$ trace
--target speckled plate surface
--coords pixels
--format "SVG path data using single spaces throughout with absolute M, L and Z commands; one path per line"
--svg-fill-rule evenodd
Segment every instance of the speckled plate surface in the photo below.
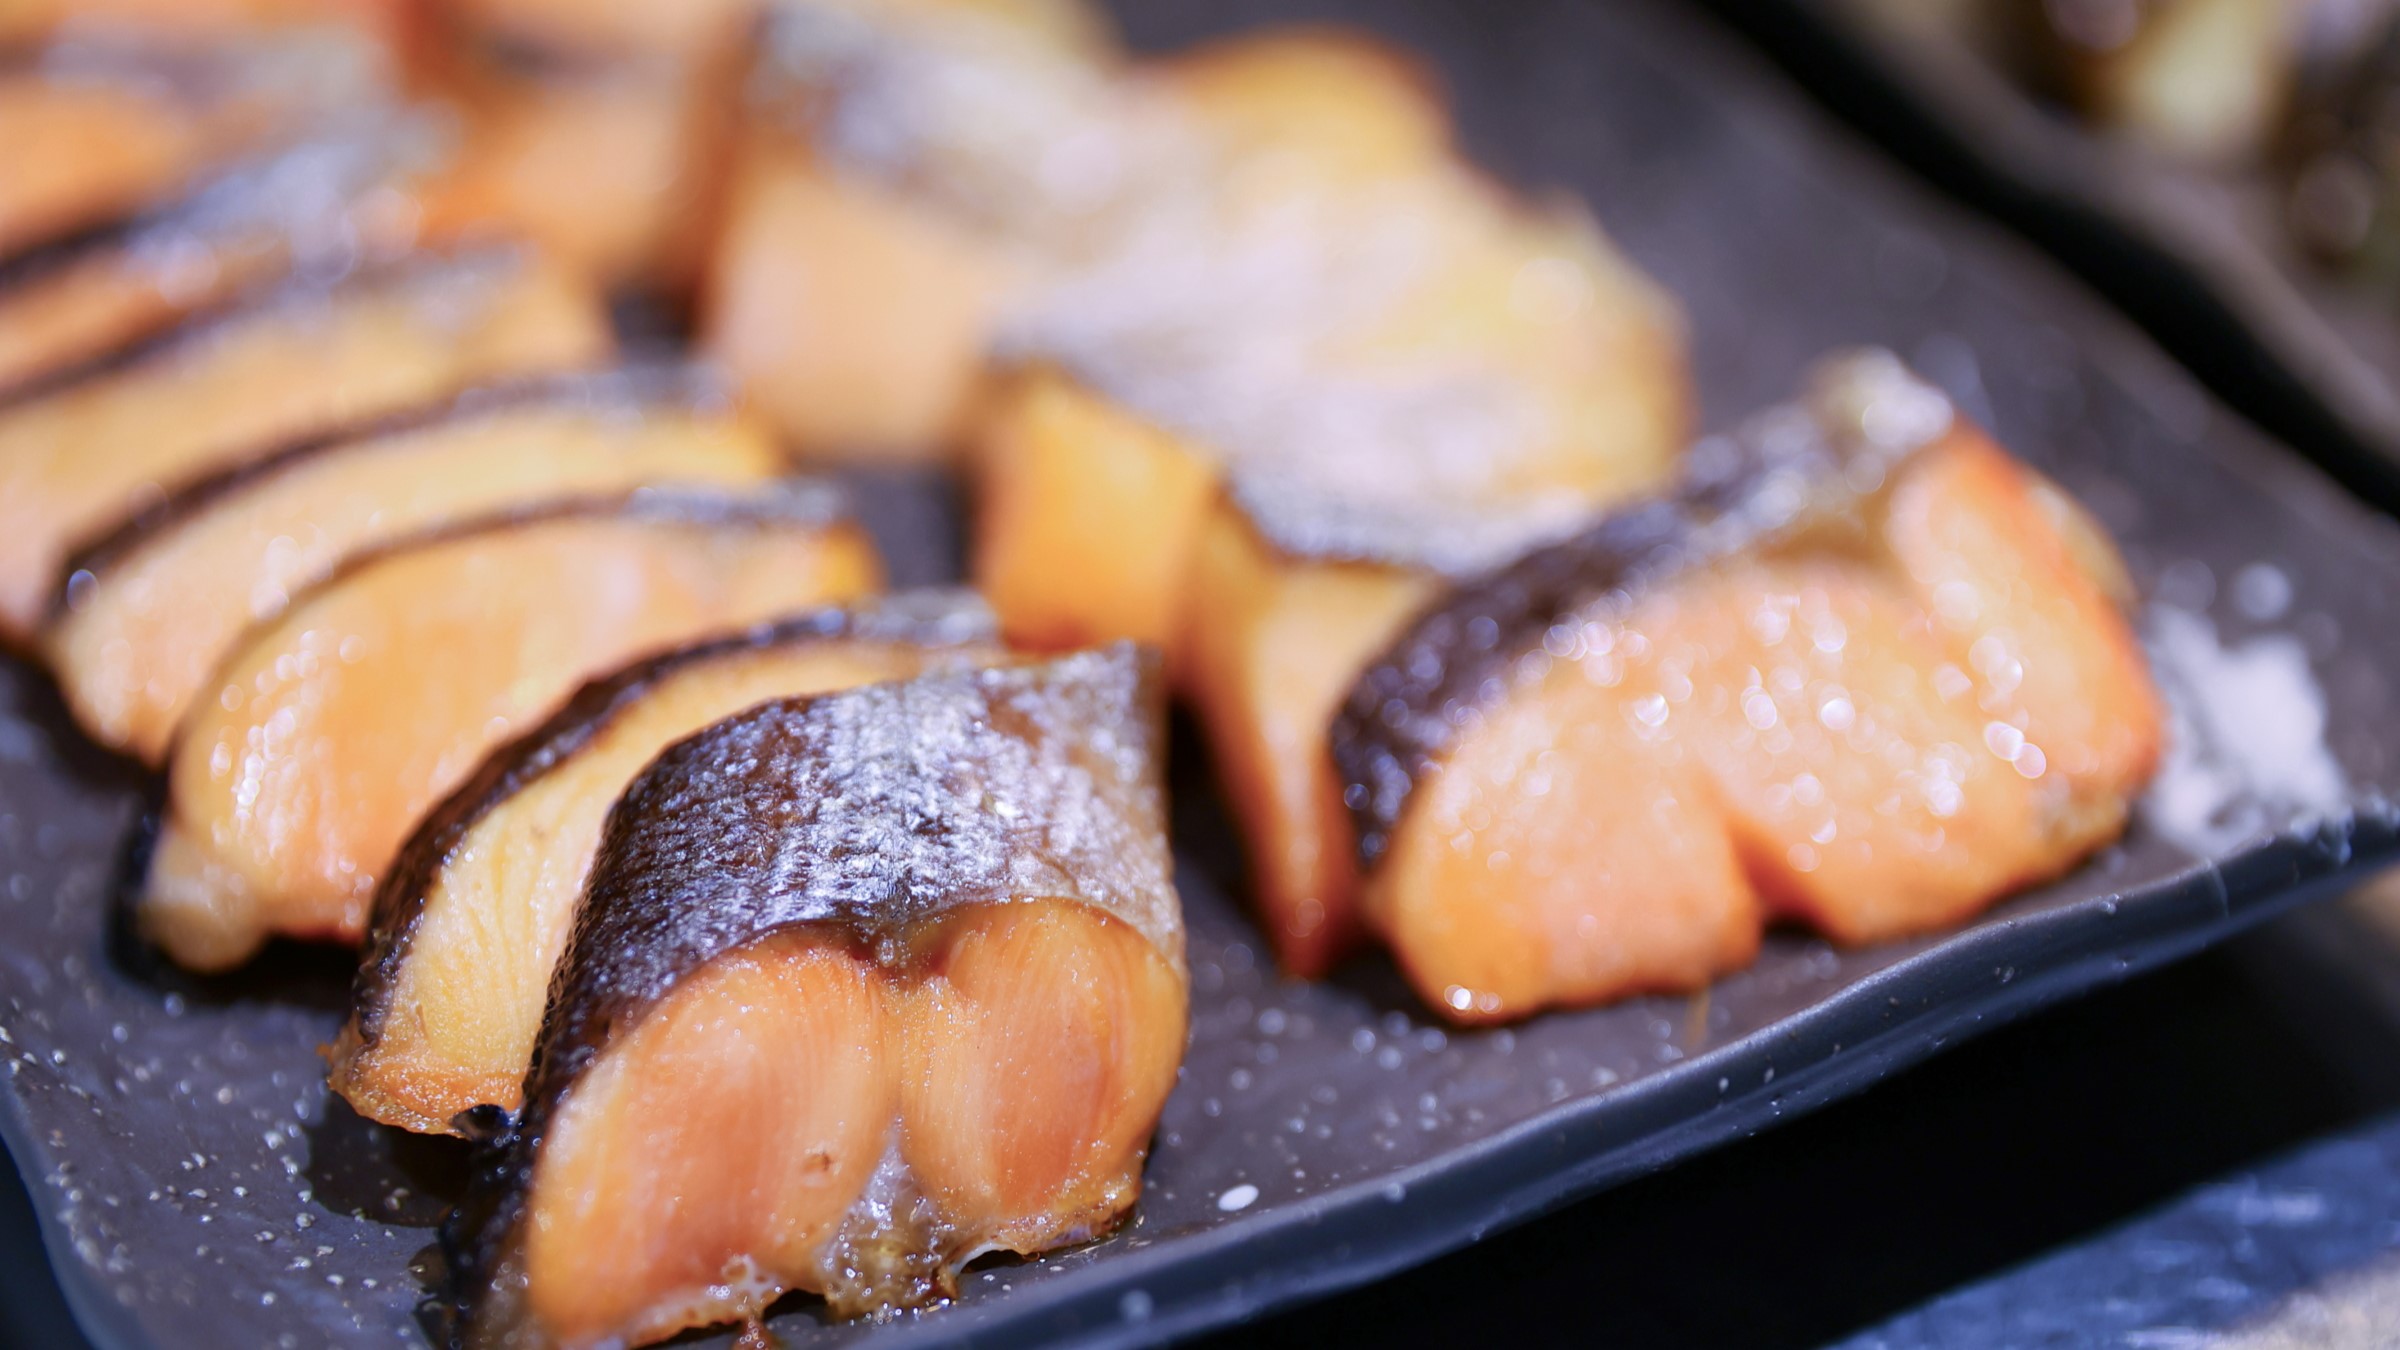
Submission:
M 1476 152 L 1515 178 L 1587 193 L 1623 243 L 1689 304 L 1706 416 L 1716 426 L 1785 393 L 1809 360 L 1832 345 L 1873 341 L 1898 348 L 2078 494 L 2119 534 L 2169 646 L 2200 647 L 2214 720 L 2305 739 L 2319 777 L 2283 775 L 2295 800 L 2317 800 L 2334 772 L 2339 800 L 2299 817 L 2266 795 L 2235 793 L 2221 843 L 2173 844 L 2157 822 L 2193 819 L 2184 798 L 2084 869 L 1948 937 L 1847 953 L 1787 935 L 1703 999 L 1651 999 L 1474 1035 L 1445 1032 L 1419 1011 L 1381 958 L 1362 959 L 1319 987 L 1279 982 L 1239 905 L 1232 845 L 1192 754 L 1179 756 L 1177 841 L 1192 937 L 1195 1042 L 1165 1115 L 1137 1222 L 1111 1240 L 1045 1260 L 978 1268 L 956 1306 L 881 1326 L 829 1326 L 801 1299 L 774 1323 L 787 1344 L 1135 1342 L 1169 1337 L 1393 1271 L 1540 1210 L 1859 1088 L 1993 1022 L 2187 951 L 2395 853 L 2400 820 L 2384 800 L 2400 779 L 2400 534 L 2231 419 L 2117 322 L 2027 253 L 1911 190 L 1709 27 L 1660 6 L 1535 0 L 1501 20 L 1466 4 L 1152 0 L 1129 17 L 1139 41 L 1169 44 L 1257 16 L 1358 17 L 1443 60 Z M 111 1347 L 391 1346 L 418 1343 L 412 1263 L 460 1170 L 453 1147 L 368 1127 L 324 1095 L 315 1048 L 337 1025 L 344 965 L 292 949 L 238 978 L 203 985 L 174 978 L 111 938 L 103 900 L 145 793 L 144 779 L 84 747 L 39 678 L 13 666 L 0 673 L 0 1130 L 28 1176 L 68 1295 L 96 1341 Z M 907 580 L 936 579 L 956 567 L 953 499 L 917 480 L 872 483 L 868 503 Z M 2231 760 L 2179 767 L 2184 790 L 2234 784 Z

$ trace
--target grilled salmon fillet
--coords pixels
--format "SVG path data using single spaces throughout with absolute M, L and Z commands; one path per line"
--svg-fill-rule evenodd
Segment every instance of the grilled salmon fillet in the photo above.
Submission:
M 823 0 L 774 10 L 703 308 L 706 345 L 740 374 L 797 446 L 817 454 L 952 454 L 972 421 L 989 350 L 1056 292 L 1148 286 L 1136 269 L 1181 250 L 1181 236 L 1237 234 L 1271 217 L 1323 214 L 1308 197 L 1356 193 L 1448 161 L 1447 109 L 1413 65 L 1363 36 L 1309 27 L 1248 36 L 1159 61 L 1129 64 L 1091 16 L 1068 5 L 989 2 L 867 6 Z
M 288 147 L 241 161 L 202 180 L 186 195 L 155 211 L 0 268 L 0 403 L 20 400 L 29 390 L 295 270 L 324 271 L 360 259 L 387 259 L 417 239 L 417 212 L 406 192 L 408 178 L 430 151 L 426 127 L 408 119 L 371 118 L 368 125 L 330 128 Z
M 715 218 L 731 133 L 732 99 L 725 86 L 739 76 L 727 60 L 696 67 L 655 59 L 527 70 L 509 62 L 454 59 L 440 83 L 441 98 L 460 118 L 460 146 L 452 162 L 427 178 L 422 194 L 422 229 L 435 238 L 503 237 L 532 240 L 550 256 L 606 284 L 680 298 L 693 286 Z
M 300 137 L 345 106 L 374 104 L 389 84 L 381 53 L 329 30 L 193 42 L 157 41 L 135 30 L 35 46 L 0 72 L 0 144 L 10 148 L 0 165 L 0 259 L 147 211 L 181 196 L 198 178 L 233 161 Z M 0 15 L 0 35 L 11 25 Z
M 230 38 L 264 39 L 295 28 L 347 27 L 398 49 L 422 38 L 417 31 L 423 20 L 419 0 L 10 0 L 0 11 L 0 44 L 19 46 L 76 33 L 181 46 L 220 42 Z
M 2344 30 L 2339 19 L 2317 34 L 2313 17 L 2274 0 L 2169 0 L 2084 16 L 2068 10 L 1998 8 L 1997 53 L 2049 94 L 2069 103 L 2100 128 L 2181 160 L 2222 167 L 2254 163 L 2272 150 L 2294 116 L 2295 92 L 2340 63 L 2338 52 L 2379 41 L 2381 17 L 2359 24 L 2346 41 L 2326 35 Z
M 1118 79 L 1127 143 L 1161 166 L 1161 183 L 1137 180 L 1118 209 L 1134 223 L 1012 302 L 971 432 L 979 493 L 973 567 L 1012 642 L 1047 649 L 1129 637 L 1162 645 L 1177 688 L 1195 708 L 1249 842 L 1251 891 L 1285 970 L 1319 976 L 1358 935 L 1347 892 L 1349 849 L 1322 736 L 1356 669 L 1430 591 L 1567 531 L 1588 513 L 1662 481 L 1687 432 L 1681 322 L 1672 303 L 1580 212 L 1519 197 L 1460 158 L 1439 90 L 1407 59 L 1342 30 L 1298 28 L 1253 35 L 1142 66 Z
M 197 969 L 226 969 L 275 933 L 356 942 L 364 936 L 373 889 L 418 819 L 465 779 L 488 751 L 547 715 L 583 682 L 641 654 L 875 590 L 881 573 L 871 545 L 828 488 L 801 484 L 744 495 L 651 492 L 527 509 L 357 558 L 248 639 L 221 668 L 173 739 L 166 806 L 138 911 L 141 928 L 176 960 Z
M 526 379 L 469 391 L 455 400 L 299 441 L 258 460 L 190 485 L 71 558 L 40 643 L 76 718 L 98 742 L 157 764 L 196 696 L 247 628 L 273 619 L 295 597 L 351 555 L 426 530 L 544 501 L 668 485 L 738 487 L 762 483 L 780 473 L 780 457 L 762 430 L 734 412 L 721 383 L 686 369 L 654 368 Z
M 667 5 L 641 0 L 428 0 L 429 6 L 456 27 L 486 41 L 494 40 L 586 65 L 608 61 L 667 59 L 680 63 L 703 63 L 745 37 L 767 0 L 685 0 Z
M 1362 909 L 1428 1003 L 1463 1021 L 1491 1021 L 1648 990 L 1692 988 L 1749 960 L 1765 920 L 1788 917 L 1850 944 L 1880 941 L 1959 923 L 2022 886 L 2057 875 L 2118 834 L 2161 749 L 2162 709 L 2126 615 L 2124 577 L 2104 536 L 2059 490 L 2007 455 L 1887 353 L 1858 353 L 1827 362 L 1803 400 L 1699 450 L 1680 488 L 1434 599 L 1357 679 L 1333 727 L 1331 753 L 1356 840 Z
M 1254 906 L 1285 969 L 1310 978 L 1322 975 L 1358 942 L 1361 932 L 1353 904 L 1354 852 L 1338 781 L 1324 749 L 1327 730 L 1358 672 L 1439 586 L 1439 579 L 1421 571 L 1367 562 L 1286 558 L 1237 508 L 1212 508 L 1193 563 L 1181 677 L 1245 845 Z
M 881 121 L 909 144 L 958 132 L 946 105 L 909 89 L 943 71 L 1043 88 L 1087 89 L 1117 62 L 1112 43 L 1084 5 L 1046 0 L 950 0 L 880 5 L 833 0 L 771 9 L 742 113 L 720 227 L 700 293 L 701 346 L 730 369 L 791 444 L 812 457 L 929 457 L 948 452 L 965 418 L 998 315 L 1022 280 L 1006 232 L 955 200 L 965 166 L 939 162 L 850 164 L 825 142 L 839 121 Z
M 1250 843 L 1252 892 L 1285 969 L 1320 976 L 1358 932 L 1346 899 L 1347 847 L 1321 742 L 1355 672 L 1430 591 L 1569 531 L 1588 514 L 1662 480 L 1683 434 L 1685 400 L 1677 323 L 1670 308 L 1584 224 L 1521 208 L 1482 185 L 1440 174 L 1406 189 L 1427 208 L 1359 257 L 1328 255 L 1322 290 L 1241 292 L 1248 266 L 1238 250 L 1224 257 L 1224 312 L 1196 303 L 1216 267 L 1194 266 L 1189 299 L 1087 325 L 1070 311 L 1023 337 L 1024 364 L 991 397 L 981 426 L 974 568 L 1013 642 L 1044 647 L 1134 636 L 1162 643 L 1179 688 L 1195 707 Z
M 230 155 L 256 133 L 242 123 L 218 127 L 184 121 L 174 108 L 130 90 L 19 77 L 0 79 L 0 131 L 14 148 L 0 183 L 0 255 L 72 233 L 168 197 L 210 159 Z
M 1058 370 L 1038 367 L 1017 374 L 997 401 L 979 442 L 973 572 L 978 584 L 1004 618 L 1011 640 L 1040 650 L 1067 650 L 1107 639 L 1150 642 L 1179 660 L 1191 558 L 1221 491 L 1216 467 L 1170 433 L 1092 392 Z
M 786 1290 L 821 1292 L 837 1316 L 907 1309 L 947 1295 L 963 1263 L 988 1249 L 1030 1253 L 1105 1232 L 1135 1201 L 1145 1148 L 1185 1045 L 1187 975 L 1157 777 L 1161 707 L 1154 663 L 1124 644 L 1028 666 L 956 673 L 766 704 L 677 743 L 644 770 L 610 816 L 579 920 L 554 988 L 522 1114 L 498 1137 L 450 1228 L 454 1344 L 473 1347 L 638 1345 L 709 1323 L 755 1319 Z
M 666 746 L 749 707 L 768 701 L 1005 660 L 987 609 L 963 595 L 936 593 L 805 615 L 648 659 L 591 683 L 543 725 L 502 749 L 421 823 L 376 891 L 370 938 L 352 1014 L 331 1052 L 332 1086 L 365 1116 L 421 1132 L 456 1132 L 455 1117 L 481 1104 L 516 1111 L 554 967 L 564 948 L 606 816 L 632 779 Z
M 594 290 L 515 249 L 416 257 L 363 271 L 328 288 L 302 281 L 180 326 L 133 356 L 26 401 L 0 406 L 0 637 L 23 643 L 39 623 L 71 550 L 173 488 L 274 451 L 292 438 L 449 396 L 467 385 L 518 374 L 598 363 L 612 347 L 605 314 Z

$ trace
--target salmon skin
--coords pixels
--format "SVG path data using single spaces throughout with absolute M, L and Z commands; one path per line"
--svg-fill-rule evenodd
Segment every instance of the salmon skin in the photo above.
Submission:
M 2130 801 L 2154 768 L 2163 731 L 2158 698 L 2123 610 L 2130 590 L 2106 537 L 2060 491 L 2008 457 L 1886 352 L 1829 360 L 1802 401 L 1694 449 L 1680 488 L 1448 592 L 1422 611 L 1356 681 L 1334 723 L 1330 748 L 1352 827 L 1364 911 L 1430 1003 L 1462 1021 L 1489 1021 L 1651 989 L 1688 989 L 1750 960 L 1764 919 L 1789 917 L 1849 943 L 1883 940 L 1961 922 L 2018 887 L 2056 875 L 2122 830 Z
M 1008 660 L 987 607 L 966 592 L 932 592 L 810 613 L 640 661 L 588 685 L 544 725 L 487 758 L 480 770 L 423 820 L 378 888 L 350 1020 L 330 1053 L 332 1085 L 365 1116 L 417 1131 L 457 1133 L 456 1116 L 484 1103 L 515 1111 L 550 980 L 609 809 L 648 760 L 669 743 L 763 700 Z
M 959 1267 L 982 1250 L 1037 1251 L 1104 1233 L 1134 1202 L 1145 1145 L 1184 1048 L 1187 976 L 1159 785 L 1161 697 L 1152 656 L 1125 643 L 1028 666 L 948 674 L 769 704 L 716 725 L 662 753 L 618 802 L 552 995 L 521 1118 L 499 1129 L 443 1239 L 451 1257 L 451 1344 L 464 1347 L 637 1345 L 711 1322 L 753 1319 L 786 1290 L 817 1290 L 841 1316 L 915 1307 L 949 1294 Z
M 1322 977 L 1353 943 L 1347 829 L 1323 743 L 1332 714 L 1356 673 L 1427 593 L 1572 532 L 1596 511 L 1664 482 L 1685 439 L 1689 400 L 1680 314 L 1583 213 L 1522 198 L 1462 157 L 1444 106 L 1408 60 L 1336 29 L 1254 33 L 1095 81 L 1057 79 L 1133 165 L 1086 227 L 1062 232 L 1077 248 L 1013 295 L 997 326 L 1000 377 L 976 400 L 977 514 L 972 566 L 1012 642 L 1050 650 L 1127 637 L 1160 643 L 1178 691 L 1193 705 L 1246 847 L 1250 895 L 1280 966 L 1296 978 Z M 938 96 L 915 142 L 933 171 L 952 165 Z M 992 217 L 1032 235 L 1044 211 L 1010 196 Z M 912 55 L 895 43 L 889 78 L 905 87 Z M 996 145 L 1043 143 L 1014 123 Z M 977 127 L 952 99 L 947 116 Z
M 585 681 L 640 655 L 880 589 L 881 564 L 838 489 L 797 481 L 745 492 L 641 490 L 516 509 L 357 556 L 248 639 L 219 669 L 215 697 L 196 700 L 170 752 L 167 804 L 137 915 L 143 932 L 189 968 L 226 969 L 274 934 L 354 942 L 363 936 L 374 886 L 417 821 L 518 728 L 535 725 Z

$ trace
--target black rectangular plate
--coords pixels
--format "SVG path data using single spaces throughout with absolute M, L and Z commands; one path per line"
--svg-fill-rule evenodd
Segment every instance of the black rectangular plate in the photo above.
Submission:
M 1196 1330 L 1394 1271 L 1585 1193 L 1856 1090 L 1994 1022 L 2189 951 L 2392 854 L 2400 831 L 2383 793 L 2400 780 L 2400 534 L 2245 428 L 2043 263 L 1901 183 L 1706 23 L 1652 3 L 1535 2 L 1497 16 L 1478 4 L 1151 0 L 1126 15 L 1138 41 L 1159 46 L 1294 12 L 1371 23 L 1443 64 L 1475 152 L 1512 178 L 1587 194 L 1620 241 L 1688 303 L 1706 418 L 1716 426 L 1785 393 L 1825 348 L 1868 341 L 1898 348 L 2092 506 L 2123 540 L 2137 577 L 2207 609 L 2230 641 L 2254 635 L 2231 580 L 2256 563 L 2288 581 L 2290 607 L 2272 626 L 2304 640 L 2327 704 L 2327 739 L 2360 794 L 2357 808 L 2301 824 L 2279 819 L 2249 845 L 2198 859 L 2142 826 L 2090 865 L 1950 936 L 1851 952 L 1793 935 L 1772 938 L 1757 965 L 1697 999 L 1648 999 L 1476 1034 L 1445 1032 L 1419 1009 L 1381 958 L 1362 959 L 1322 986 L 1280 982 L 1238 903 L 1234 850 L 1190 754 L 1179 755 L 1177 840 L 1192 934 L 1194 1045 L 1161 1127 L 1138 1219 L 1113 1239 L 1048 1259 L 978 1268 L 954 1307 L 884 1325 L 829 1326 L 805 1299 L 775 1322 L 786 1343 L 1138 1343 Z M 179 979 L 109 938 L 103 902 L 146 785 L 75 738 L 39 678 L 9 667 L 0 722 L 0 1132 L 26 1172 L 69 1300 L 103 1346 L 390 1346 L 414 1341 L 412 1262 L 460 1169 L 454 1146 L 369 1128 L 324 1094 L 316 1048 L 337 1025 L 342 963 L 286 950 L 258 970 L 207 985 Z M 871 498 L 902 572 L 930 580 L 956 558 L 945 493 L 886 479 Z
M 2390 464 L 2400 460 L 2400 315 L 2383 291 L 2352 286 L 2302 257 L 2282 225 L 2283 199 L 2266 169 L 2247 165 L 2208 166 L 2186 163 L 2082 126 L 2068 111 L 2034 97 L 1984 56 L 1935 29 L 1902 31 L 1868 17 L 1860 0 L 1720 0 L 1784 36 L 1804 30 L 1812 45 L 1829 44 L 1845 71 L 1825 78 L 1876 80 L 2013 192 L 2065 213 L 2081 225 L 2111 231 L 2163 262 L 2177 281 L 2210 297 L 2292 384 L 2305 391 L 2349 435 Z

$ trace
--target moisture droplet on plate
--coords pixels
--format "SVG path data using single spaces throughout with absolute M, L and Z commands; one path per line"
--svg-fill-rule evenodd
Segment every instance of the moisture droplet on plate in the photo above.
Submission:
M 2235 576 L 2233 589 L 2235 605 L 2244 617 L 2257 622 L 2271 622 L 2280 618 L 2289 610 L 2293 588 L 2289 577 L 2276 565 L 2261 562 L 2246 565 Z
M 1237 1212 L 1247 1208 L 1258 1199 L 1259 1193 L 1255 1185 L 1244 1183 L 1228 1189 L 1218 1197 L 1217 1204 L 1220 1210 L 1226 1212 Z

